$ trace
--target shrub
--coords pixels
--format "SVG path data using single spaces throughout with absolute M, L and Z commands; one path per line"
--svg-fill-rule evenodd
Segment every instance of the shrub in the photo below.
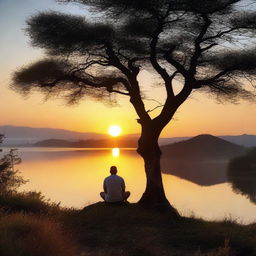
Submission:
M 3 194 L 7 193 L 11 191 L 14 191 L 23 184 L 27 182 L 20 174 L 19 170 L 14 169 L 16 164 L 17 166 L 20 162 L 21 164 L 21 159 L 17 154 L 17 149 L 11 149 L 7 154 L 0 158 L 0 195 Z M 0 143 L 1 145 L 3 139 L 3 135 L 0 134 Z M 0 149 L 0 152 L 2 152 L 2 149 Z
M 48 213 L 52 211 L 58 210 L 58 205 L 53 203 L 50 203 L 49 200 L 46 200 L 43 195 L 39 192 L 25 192 L 21 193 L 15 192 L 11 192 L 4 194 L 0 195 L 0 207 L 3 211 L 8 212 L 19 212 L 42 213 Z

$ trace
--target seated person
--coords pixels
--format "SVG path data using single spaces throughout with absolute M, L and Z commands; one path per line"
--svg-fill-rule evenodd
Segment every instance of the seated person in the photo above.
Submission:
M 123 178 L 117 175 L 117 167 L 115 166 L 111 166 L 110 171 L 111 175 L 105 178 L 103 185 L 104 191 L 105 192 L 101 192 L 100 195 L 103 199 L 105 202 L 114 203 L 122 202 L 126 201 L 129 196 L 130 196 L 130 192 L 129 191 L 125 191 L 125 183 Z

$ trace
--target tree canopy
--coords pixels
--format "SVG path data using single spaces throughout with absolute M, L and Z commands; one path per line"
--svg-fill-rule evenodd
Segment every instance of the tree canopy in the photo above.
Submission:
M 54 12 L 42 12 L 28 18 L 26 31 L 30 38 L 33 46 L 45 49 L 47 58 L 20 70 L 14 76 L 14 89 L 27 93 L 32 88 L 37 88 L 49 95 L 61 92 L 69 92 L 68 100 L 72 103 L 87 95 L 102 99 L 112 93 L 117 93 L 130 96 L 139 90 L 139 85 L 133 81 L 143 68 L 156 71 L 162 78 L 162 83 L 166 88 L 167 94 L 173 94 L 173 78 L 183 81 L 183 89 L 189 84 L 189 90 L 200 88 L 232 99 L 236 96 L 250 96 L 251 92 L 244 88 L 245 79 L 252 81 L 255 77 L 256 57 L 255 46 L 251 39 L 255 35 L 256 23 L 256 15 L 255 11 L 240 8 L 239 4 L 246 2 L 242 0 L 195 1 L 187 0 L 147 0 L 143 1 L 109 0 L 63 0 L 59 2 L 75 2 L 89 6 L 92 12 L 101 12 L 104 17 L 104 22 L 83 17 Z

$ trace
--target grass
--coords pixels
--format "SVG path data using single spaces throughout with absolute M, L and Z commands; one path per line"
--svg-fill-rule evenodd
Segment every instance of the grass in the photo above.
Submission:
M 52 220 L 46 218 L 30 215 L 25 215 L 20 213 L 0 217 L 0 255 L 3 256 L 67 256 L 74 256 L 79 254 L 77 248 L 72 240 L 70 235 L 66 235 L 60 224 Z
M 80 244 L 84 246 L 84 251 L 89 255 L 102 255 L 102 251 L 107 255 L 111 255 L 115 252 L 119 252 L 119 255 L 131 256 L 176 255 L 245 255 L 256 255 L 256 225 L 243 226 L 230 221 L 216 222 L 205 221 L 193 218 L 182 218 L 178 221 L 173 219 L 168 213 L 162 213 L 144 210 L 135 204 L 129 204 L 122 206 L 108 205 L 103 203 L 99 203 L 87 207 L 80 211 L 72 211 L 64 216 L 63 222 L 78 234 L 77 238 Z
M 23 203 L 29 201 L 25 195 L 24 200 L 20 199 L 22 207 L 17 208 L 17 201 L 11 199 L 7 204 L 10 209 L 16 209 L 14 214 L 7 215 L 8 211 L 4 210 L 0 216 L 0 248 L 9 248 L 11 240 L 20 241 L 11 245 L 14 251 L 22 251 L 20 246 L 28 244 L 26 254 L 4 254 L 0 250 L 0 255 L 7 256 L 53 255 L 72 256 L 75 249 L 79 246 L 79 255 L 90 256 L 159 256 L 187 256 L 252 256 L 256 255 L 256 224 L 244 226 L 228 220 L 220 222 L 206 221 L 192 217 L 186 218 L 174 219 L 172 214 L 146 210 L 135 204 L 113 205 L 98 203 L 88 206 L 81 210 L 69 209 L 63 209 L 43 199 L 37 198 L 42 203 Z M 36 253 L 33 244 L 35 236 L 37 241 L 41 241 L 43 246 L 37 245 L 45 254 Z M 71 250 L 68 255 L 61 251 L 65 246 Z M 53 248 L 51 252 L 45 252 L 44 248 Z M 61 250 L 55 252 L 54 245 Z M 22 214 L 18 213 L 17 209 L 21 209 Z M 52 238 L 47 238 L 48 234 L 52 235 Z M 71 234 L 68 238 L 65 234 Z M 31 205 L 31 211 L 28 210 Z M 27 234 L 25 238 L 23 233 Z M 5 240 L 8 236 L 9 240 Z

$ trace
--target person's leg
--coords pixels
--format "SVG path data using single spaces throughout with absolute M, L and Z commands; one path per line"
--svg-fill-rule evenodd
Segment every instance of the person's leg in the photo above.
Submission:
M 130 194 L 129 190 L 128 192 L 127 190 L 125 193 L 124 191 L 123 198 L 124 196 L 124 201 L 125 201 L 129 198 Z
M 102 198 L 105 202 L 105 192 L 100 192 L 101 199 Z

